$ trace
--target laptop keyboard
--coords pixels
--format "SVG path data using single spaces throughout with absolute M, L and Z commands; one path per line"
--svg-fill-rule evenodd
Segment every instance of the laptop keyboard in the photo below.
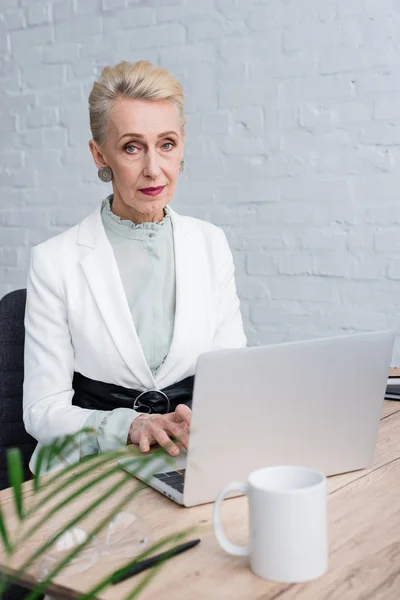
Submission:
M 155 478 L 170 486 L 175 490 L 183 494 L 184 486 L 185 469 L 179 469 L 179 470 L 161 473 L 154 475 Z

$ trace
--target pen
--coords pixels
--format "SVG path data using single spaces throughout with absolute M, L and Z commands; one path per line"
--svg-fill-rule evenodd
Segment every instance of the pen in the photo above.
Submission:
M 111 577 L 111 583 L 116 584 L 130 577 L 140 573 L 158 564 L 164 560 L 182 553 L 195 546 L 200 542 L 200 539 L 197 539 L 181 544 L 167 551 L 136 563 L 129 569 L 123 568 L 113 573 Z

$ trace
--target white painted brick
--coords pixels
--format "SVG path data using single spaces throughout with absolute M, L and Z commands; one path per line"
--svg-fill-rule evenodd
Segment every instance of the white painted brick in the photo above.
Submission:
M 206 62 L 213 64 L 215 57 L 215 52 L 214 48 L 211 44 L 204 42 L 200 42 L 182 45 L 174 45 L 170 47 L 165 47 L 160 54 L 160 66 L 173 69 L 178 64 L 200 64 Z
M 263 112 L 262 107 L 244 107 L 233 110 L 233 119 L 247 130 L 250 131 L 258 131 L 263 129 L 264 121 L 264 116 Z
M 19 141 L 22 148 L 27 149 L 32 148 L 36 149 L 43 148 L 43 134 L 41 130 L 33 130 L 31 131 L 27 131 L 19 134 Z
M 294 254 L 282 254 L 279 256 L 278 267 L 278 273 L 285 275 L 309 275 L 313 273 L 313 262 L 311 254 L 304 254 L 296 253 Z
M 324 75 L 339 73 L 351 72 L 368 69 L 372 67 L 384 66 L 387 61 L 387 53 L 386 49 L 381 51 L 374 49 L 365 49 L 360 47 L 350 52 L 344 48 L 340 48 L 330 49 L 320 60 L 320 73 Z
M 43 134 L 44 138 L 44 144 L 46 148 L 55 150 L 59 149 L 63 149 L 67 144 L 67 131 L 64 129 L 54 129 L 44 130 Z
M 387 318 L 385 314 L 380 312 L 375 312 L 372 310 L 362 310 L 356 309 L 350 306 L 342 306 L 337 308 L 335 307 L 330 309 L 321 315 L 322 319 L 327 322 L 332 326 L 338 327 L 345 331 L 346 330 L 357 332 L 358 331 L 362 332 L 369 331 L 383 330 L 387 328 Z
M 366 208 L 365 213 L 365 219 L 366 223 L 374 225 L 385 225 L 400 224 L 400 205 L 398 204 L 390 203 L 379 206 L 374 207 Z
M 333 108 L 328 108 L 320 104 L 314 104 L 308 103 L 305 105 L 299 107 L 299 122 L 301 126 L 306 127 L 326 126 L 330 126 L 334 122 L 335 116 L 335 112 Z
M 45 163 L 48 170 L 52 169 L 60 164 L 60 160 L 61 152 L 56 150 L 46 148 L 46 149 L 35 150 L 31 150 L 28 152 L 26 152 L 26 157 L 25 162 L 27 167 L 35 170 L 40 168 L 41 164 Z
M 10 32 L 11 47 L 12 51 L 21 49 L 24 51 L 31 46 L 41 45 L 52 42 L 53 37 L 51 25 L 42 25 L 24 30 L 14 31 Z
M 357 73 L 354 78 L 356 87 L 358 94 L 363 97 L 376 96 L 382 93 L 395 91 L 400 91 L 400 71 L 394 66 L 389 71 L 381 73 L 372 72 L 366 73 Z
M 60 108 L 69 107 L 74 105 L 78 106 L 82 103 L 83 97 L 82 90 L 79 85 L 64 84 L 60 89 L 54 88 L 50 90 L 40 91 L 37 94 L 38 103 L 40 107 L 51 107 Z
M 12 267 L 7 269 L 6 270 L 6 277 L 9 284 L 13 286 L 14 289 L 25 288 L 26 286 L 26 269 Z
M 0 132 L 14 131 L 16 124 L 16 118 L 14 115 L 8 114 L 0 114 Z
M 230 129 L 231 123 L 230 113 L 225 113 L 221 111 L 216 113 L 212 113 L 204 114 L 202 118 L 202 131 L 206 134 L 212 135 L 221 134 L 225 134 L 229 133 Z
M 17 8 L 19 5 L 19 0 L 2 0 L 1 6 L 2 10 Z
M 68 62 L 76 60 L 78 56 L 78 44 L 75 42 L 70 43 L 66 42 L 67 43 L 60 43 L 56 45 L 46 46 L 43 50 L 42 59 L 43 63 L 48 64 L 58 64 L 56 63 L 64 64 Z
M 397 120 L 400 116 L 400 92 L 392 92 L 380 97 L 375 101 L 373 118 L 377 120 Z
M 112 9 L 124 7 L 126 4 L 126 0 L 102 0 L 102 6 L 103 10 L 107 11 Z
M 250 3 L 243 0 L 216 0 L 216 6 L 217 10 L 221 12 L 228 20 L 248 20 L 251 14 L 250 9 Z
M 26 20 L 25 16 L 24 11 L 20 9 L 21 10 L 7 10 L 2 13 L 2 19 L 5 29 L 9 31 L 18 30 L 23 29 L 26 25 Z
M 186 35 L 185 28 L 179 24 L 166 24 L 164 25 L 157 25 L 157 26 L 131 30 L 131 45 L 132 49 L 142 49 L 166 46 L 170 44 L 172 39 L 177 44 L 184 42 Z
M 181 0 L 170 2 L 164 1 L 157 4 L 156 13 L 156 19 L 158 23 L 181 21 L 191 22 L 195 18 L 203 15 L 208 16 L 214 9 L 215 0 L 203 0 L 200 2 L 189 1 L 191 2 L 182 3 Z
M 83 39 L 93 37 L 100 34 L 102 31 L 102 24 L 101 17 L 91 15 L 76 16 L 66 21 L 61 21 L 55 24 L 54 29 L 55 39 L 56 43 L 73 42 L 79 42 Z
M 273 257 L 269 256 L 264 253 L 251 253 L 246 256 L 246 273 L 250 275 L 271 275 L 276 273 L 276 265 Z
M 32 188 L 36 187 L 37 183 L 37 172 L 30 169 L 24 168 L 22 169 L 17 169 L 12 171 L 13 179 L 13 186 L 20 188 Z
M 51 226 L 45 227 L 41 227 L 39 226 L 34 228 L 28 228 L 27 230 L 28 238 L 28 242 L 29 246 L 34 246 L 39 244 L 54 236 L 63 231 L 63 228 L 49 227 Z
M 314 257 L 312 274 L 328 277 L 346 277 L 350 275 L 352 265 L 354 261 L 352 256 L 350 254 L 335 252 L 334 254 L 330 253 L 319 254 Z
M 363 258 L 352 263 L 350 275 L 353 280 L 363 280 L 367 281 L 372 280 L 381 280 L 385 278 L 387 269 L 388 261 L 386 256 L 377 256 L 371 253 L 365 254 L 366 247 L 363 247 Z
M 224 26 L 222 20 L 214 19 L 205 19 L 203 20 L 192 20 L 187 23 L 188 41 L 193 42 L 210 39 L 217 39 L 224 35 Z
M 17 112 L 23 112 L 34 107 L 36 103 L 36 99 L 34 94 L 12 94 L 6 95 L 5 93 L 2 97 L 1 102 L 2 108 L 4 112 L 8 111 Z
M 302 276 L 282 276 L 278 277 L 269 277 L 267 283 L 268 290 L 271 298 L 279 300 L 295 300 L 311 302 L 334 303 L 338 300 L 337 291 L 335 280 L 326 278 L 321 278 Z
M 381 146 L 400 146 L 400 123 L 390 123 L 372 122 L 364 125 L 360 132 L 359 137 L 361 144 Z
M 283 31 L 283 48 L 285 52 L 300 51 L 304 52 L 317 51 L 319 55 L 322 47 L 325 50 L 330 48 L 344 45 L 353 50 L 363 42 L 362 30 L 362 25 L 356 21 L 347 21 L 341 22 L 336 21 L 335 23 L 323 23 L 319 22 L 309 23 L 308 27 L 300 26 L 291 27 Z
M 71 18 L 74 14 L 74 4 L 73 0 L 57 0 L 53 1 L 51 6 L 53 19 L 55 21 L 59 21 Z
M 31 128 L 50 127 L 56 124 L 57 120 L 57 116 L 56 112 L 54 108 L 39 108 L 31 110 L 26 117 L 26 121 L 27 127 Z
M 12 228 L 4 229 L 1 234 L 1 243 L 5 246 L 19 246 L 27 244 L 27 239 L 28 229 L 14 227 Z
M 155 24 L 155 17 L 154 10 L 150 7 L 139 7 L 133 9 L 117 11 L 109 15 L 105 14 L 103 21 L 105 34 L 119 33 L 121 29 L 136 29 Z M 156 31 L 148 34 L 153 46 L 157 46 L 157 43 L 154 43 L 154 37 L 157 37 L 158 33 Z M 177 41 L 182 40 L 181 33 Z M 134 44 L 136 47 L 141 48 L 142 46 Z M 170 41 L 170 42 L 175 39 L 171 37 Z M 136 32 L 132 34 L 136 36 Z M 176 28 L 176 25 L 171 26 Z
M 218 100 L 219 106 L 223 109 L 241 108 L 245 106 L 272 106 L 278 106 L 278 90 L 277 85 L 268 83 L 264 85 L 258 84 L 251 84 L 244 86 L 229 87 L 225 86 L 220 86 L 218 90 Z
M 234 138 L 230 136 L 227 136 L 222 139 L 221 148 L 224 153 L 229 155 L 232 154 L 258 154 L 262 153 L 263 149 L 263 142 L 261 138 L 255 137 L 248 137 Z
M 388 277 L 391 279 L 396 280 L 400 280 L 400 258 L 395 258 L 390 261 L 388 269 Z
M 8 169 L 14 169 L 22 167 L 23 163 L 23 156 L 21 152 L 2 152 L 0 155 L 0 167 Z
M 339 19 L 345 19 L 349 17 L 359 16 L 363 16 L 365 13 L 365 2 L 362 0 L 335 0 L 335 3 L 337 11 L 337 15 Z
M 319 253 L 320 252 L 337 250 L 343 252 L 346 247 L 346 243 L 349 235 L 344 231 L 335 232 L 325 228 L 326 229 L 308 229 L 303 232 L 299 232 L 299 245 L 301 249 L 312 250 Z
M 34 69 L 30 68 L 28 69 L 24 69 L 22 77 L 24 84 L 31 89 L 39 89 L 49 87 L 58 86 L 62 84 L 64 80 L 64 66 L 60 65 L 47 65 Z
M 36 3 L 28 8 L 27 17 L 28 25 L 41 25 L 50 22 L 49 8 L 49 4 L 46 2 L 34 2 Z
M 354 100 L 354 101 L 343 103 L 337 106 L 337 118 L 338 122 L 343 123 L 350 123 L 362 121 L 369 121 L 372 117 L 373 107 L 371 102 L 367 103 Z
M 78 15 L 84 15 L 92 13 L 98 13 L 101 8 L 102 0 L 75 0 L 76 11 Z
M 324 100 L 344 100 L 352 98 L 352 86 L 348 77 L 337 75 L 329 75 L 322 77 L 298 79 L 282 82 L 282 94 L 285 104 L 289 106 L 298 106 L 305 102 L 314 102 Z
M 383 253 L 390 253 L 395 254 L 400 252 L 400 227 L 396 229 L 388 228 L 383 230 L 375 234 L 374 241 L 374 245 L 376 252 Z
M 35 208 L 28 208 L 24 207 L 17 211 L 13 211 L 9 209 L 5 210 L 0 210 L 0 224 L 6 225 L 13 228 L 44 226 L 48 221 L 48 219 L 46 211 Z
M 5 266 L 16 266 L 18 261 L 17 252 L 14 250 L 0 249 L 0 265 Z

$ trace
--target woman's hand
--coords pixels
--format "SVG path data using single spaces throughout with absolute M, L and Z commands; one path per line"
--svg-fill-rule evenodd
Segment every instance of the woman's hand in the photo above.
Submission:
M 145 414 L 138 416 L 132 423 L 128 435 L 128 443 L 138 444 L 141 451 L 146 452 L 150 451 L 150 446 L 157 443 L 168 451 L 170 455 L 174 456 L 178 455 L 180 451 L 178 445 L 171 440 L 172 436 L 183 448 L 187 449 L 188 445 L 191 414 L 191 409 L 183 404 L 179 404 L 176 408 L 174 412 L 166 414 Z

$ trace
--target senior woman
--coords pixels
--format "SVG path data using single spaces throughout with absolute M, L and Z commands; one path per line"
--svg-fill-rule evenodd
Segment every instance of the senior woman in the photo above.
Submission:
M 81 437 L 78 445 L 64 454 L 51 470 L 77 462 L 85 456 L 120 447 L 130 443 L 137 444 L 143 452 L 148 452 L 152 444 L 160 444 L 172 455 L 179 454 L 179 446 L 187 448 L 194 375 L 199 354 L 210 350 L 244 347 L 246 343 L 235 282 L 232 255 L 223 230 L 208 222 L 178 214 L 169 205 L 173 198 L 179 174 L 184 165 L 185 124 L 182 86 L 165 70 L 146 61 L 104 67 L 89 96 L 90 125 L 92 136 L 89 146 L 101 180 L 112 184 L 112 193 L 81 223 L 35 247 L 32 251 L 27 290 L 23 416 L 26 430 L 39 442 L 30 462 L 30 470 L 34 472 L 39 447 L 61 436 L 78 433 L 87 426 L 97 433 Z

